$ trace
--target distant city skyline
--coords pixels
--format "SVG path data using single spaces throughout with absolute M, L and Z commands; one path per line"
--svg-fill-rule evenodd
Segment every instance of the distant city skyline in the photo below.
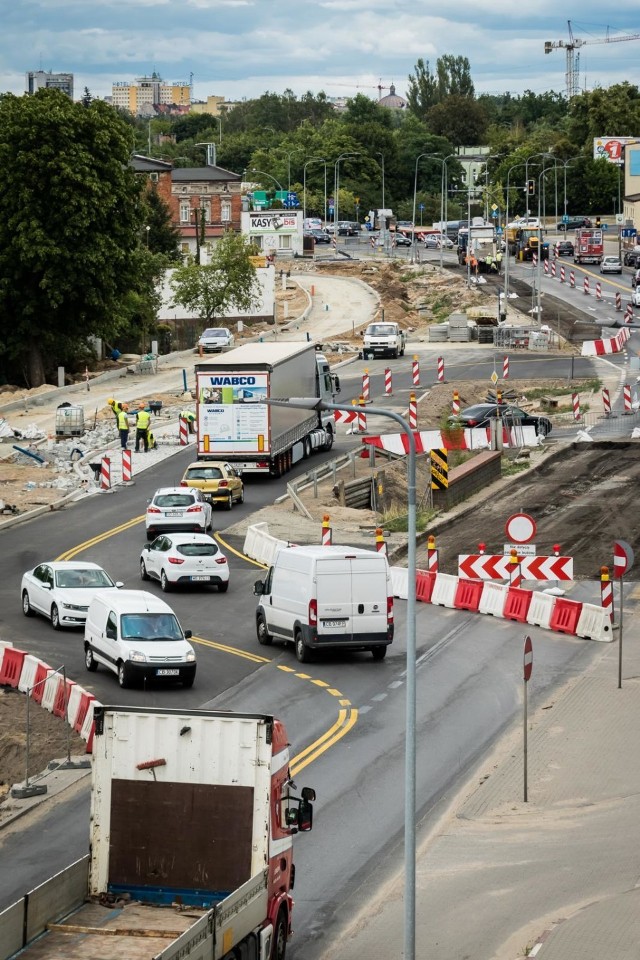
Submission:
M 129 0 L 125 8 L 111 0 L 86 5 L 72 0 L 26 0 L 3 11 L 3 29 L 0 35 L 0 92 L 24 93 L 26 72 L 41 70 L 73 74 L 76 99 L 88 88 L 94 97 L 110 97 L 112 85 L 157 72 L 167 84 L 193 82 L 194 99 L 220 94 L 228 100 L 254 99 L 267 92 L 281 94 L 289 88 L 297 96 L 324 91 L 330 97 L 347 97 L 362 93 L 376 99 L 394 84 L 399 95 L 406 96 L 409 77 L 420 57 L 434 67 L 440 55 L 468 56 L 476 93 L 565 92 L 566 48 L 555 48 L 545 56 L 545 41 L 569 43 L 569 18 L 580 59 L 579 89 L 609 86 L 625 79 L 637 84 L 640 41 L 602 42 L 607 37 L 640 34 L 637 0 L 620 0 L 609 10 L 593 0 L 566 0 L 560 17 L 557 3 L 541 0 L 532 7 L 507 8 L 490 0 L 457 0 L 454 16 L 447 6 L 429 11 L 412 0 L 309 0 L 302 5 L 292 0 L 188 0 L 176 5 L 162 0 Z

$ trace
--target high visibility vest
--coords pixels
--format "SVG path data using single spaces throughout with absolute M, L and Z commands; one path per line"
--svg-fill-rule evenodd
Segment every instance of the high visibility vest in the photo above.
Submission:
M 188 422 L 195 422 L 195 414 L 188 410 L 183 410 L 180 414 L 180 418 L 185 420 Z
M 151 416 L 149 412 L 145 410 L 140 410 L 136 416 L 137 430 L 147 430 L 150 424 L 151 420 Z
M 126 412 L 121 410 L 117 416 L 117 420 L 118 430 L 129 430 L 129 421 L 128 416 Z

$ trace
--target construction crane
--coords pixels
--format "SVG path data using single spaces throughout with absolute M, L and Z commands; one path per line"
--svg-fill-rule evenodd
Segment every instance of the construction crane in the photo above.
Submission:
M 587 40 L 575 38 L 572 30 L 571 21 L 568 21 L 569 41 L 545 41 L 544 52 L 548 55 L 552 50 L 562 48 L 566 50 L 566 94 L 568 102 L 579 93 L 579 78 L 580 48 L 587 44 L 596 44 L 620 42 L 640 39 L 640 34 L 617 36 L 612 37 L 608 35 L 608 26 L 606 37 Z
M 384 86 L 380 81 L 377 85 L 365 84 L 358 84 L 340 83 L 328 84 L 328 86 L 338 86 L 342 87 L 346 86 L 361 89 L 377 89 L 378 93 L 379 99 L 381 99 L 383 90 L 389 90 L 391 87 Z

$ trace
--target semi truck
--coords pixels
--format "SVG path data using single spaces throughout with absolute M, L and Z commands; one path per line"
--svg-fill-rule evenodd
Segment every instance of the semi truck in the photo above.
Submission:
M 294 867 L 292 854 L 293 834 L 312 829 L 314 790 L 305 787 L 298 798 L 290 775 L 288 739 L 284 725 L 272 716 L 211 711 L 100 706 L 95 708 L 89 853 L 0 913 L 0 960 L 20 955 L 21 960 L 118 958 L 136 960 L 283 960 L 292 930 Z
M 495 226 L 486 222 L 480 217 L 472 218 L 471 226 L 460 228 L 458 235 L 458 261 L 460 265 L 466 264 L 469 256 L 478 262 L 478 272 L 489 272 L 491 263 L 495 261 L 497 250 L 497 239 Z
M 326 357 L 309 341 L 285 341 L 274 343 L 259 342 L 240 346 L 213 360 L 196 364 L 197 436 L 198 459 L 228 460 L 241 471 L 280 476 L 295 463 L 309 456 L 314 450 L 331 450 L 335 433 L 334 412 L 269 405 L 263 402 L 268 399 L 314 398 L 332 402 L 340 387 L 338 377 L 332 374 Z
M 576 230 L 574 244 L 574 263 L 580 264 L 587 263 L 601 264 L 604 251 L 603 240 L 603 234 L 601 229 L 581 227 Z

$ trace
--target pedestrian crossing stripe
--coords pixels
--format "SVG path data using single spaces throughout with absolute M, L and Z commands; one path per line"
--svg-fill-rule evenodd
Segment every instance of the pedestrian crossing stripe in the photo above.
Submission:
M 434 490 L 443 489 L 447 489 L 449 484 L 448 477 L 448 455 L 446 449 L 432 449 L 430 453 L 431 488 Z

